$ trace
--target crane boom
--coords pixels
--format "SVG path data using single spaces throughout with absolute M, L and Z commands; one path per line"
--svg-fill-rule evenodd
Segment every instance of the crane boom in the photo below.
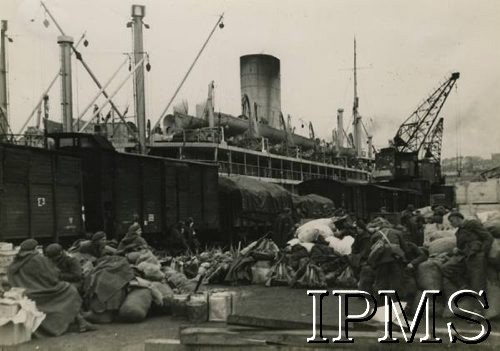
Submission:
M 426 151 L 423 146 L 428 143 L 428 139 L 440 112 L 456 81 L 460 76 L 459 72 L 454 72 L 449 79 L 444 82 L 411 114 L 399 128 L 394 139 L 394 145 L 399 152 L 416 152 L 419 159 L 423 158 Z
M 425 158 L 431 162 L 438 164 L 440 164 L 441 160 L 442 139 L 443 133 L 443 125 L 444 119 L 440 118 L 436 124 L 429 138 L 424 144 L 423 148 L 425 151 Z

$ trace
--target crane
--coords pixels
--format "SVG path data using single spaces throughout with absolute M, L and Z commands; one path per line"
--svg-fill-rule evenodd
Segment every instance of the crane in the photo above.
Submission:
M 425 150 L 424 145 L 428 144 L 428 139 L 440 112 L 450 93 L 455 83 L 460 76 L 460 72 L 453 72 L 451 77 L 441 84 L 405 121 L 399 128 L 393 140 L 394 145 L 398 152 L 416 152 L 419 159 L 424 157 Z
M 441 110 L 457 80 L 461 77 L 459 72 L 453 72 L 450 77 L 440 84 L 438 88 L 418 106 L 414 112 L 399 127 L 395 136 L 391 141 L 391 146 L 380 150 L 375 159 L 375 169 L 372 175 L 375 180 L 382 181 L 394 181 L 416 179 L 428 180 L 431 185 L 439 183 L 441 176 L 440 168 L 443 127 L 444 119 L 439 117 Z

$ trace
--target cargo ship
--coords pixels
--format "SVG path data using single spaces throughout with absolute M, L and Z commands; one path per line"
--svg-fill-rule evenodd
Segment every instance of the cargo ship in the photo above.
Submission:
M 262 54 L 240 56 L 241 114 L 237 116 L 215 111 L 213 106 L 214 96 L 214 82 L 210 83 L 207 101 L 197 106 L 197 116 L 190 115 L 178 108 L 164 118 L 162 128 L 151 136 L 150 154 L 167 157 L 217 163 L 220 174 L 225 176 L 240 175 L 280 184 L 290 189 L 304 181 L 319 178 L 362 183 L 369 182 L 372 161 L 371 156 L 358 155 L 355 147 L 344 147 L 343 110 L 339 108 L 337 117 L 338 127 L 334 133 L 331 141 L 327 142 L 315 137 L 313 125 L 309 124 L 309 138 L 294 133 L 289 116 L 286 122 L 281 109 L 280 60 L 274 56 Z

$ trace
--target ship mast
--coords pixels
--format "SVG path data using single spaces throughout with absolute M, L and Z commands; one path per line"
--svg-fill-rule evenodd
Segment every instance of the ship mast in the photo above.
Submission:
M 134 85 L 135 111 L 139 136 L 139 149 L 141 153 L 146 154 L 146 132 L 145 109 L 144 73 L 144 64 L 143 33 L 142 29 L 143 25 L 143 18 L 145 15 L 145 6 L 139 5 L 132 5 L 132 20 L 133 42 L 133 52 L 134 64 L 139 65 L 138 69 L 134 71 Z
M 9 113 L 8 98 L 7 81 L 8 77 L 7 66 L 7 54 L 6 41 L 7 37 L 6 32 L 8 28 L 8 23 L 6 20 L 2 20 L 1 23 L 0 46 L 0 140 L 2 140 L 4 135 L 8 134 L 9 130 L 9 122 L 8 117 Z
M 353 113 L 353 131 L 354 147 L 356 151 L 358 157 L 362 156 L 361 143 L 361 117 L 358 112 L 359 104 L 359 99 L 357 89 L 357 60 L 356 43 L 356 39 L 354 36 L 354 90 Z

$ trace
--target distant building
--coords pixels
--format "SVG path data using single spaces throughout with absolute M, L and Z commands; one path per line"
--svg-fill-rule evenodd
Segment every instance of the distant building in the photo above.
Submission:
M 496 164 L 500 165 L 500 153 L 493 153 L 495 154 L 491 154 L 491 159 L 494 164 Z

